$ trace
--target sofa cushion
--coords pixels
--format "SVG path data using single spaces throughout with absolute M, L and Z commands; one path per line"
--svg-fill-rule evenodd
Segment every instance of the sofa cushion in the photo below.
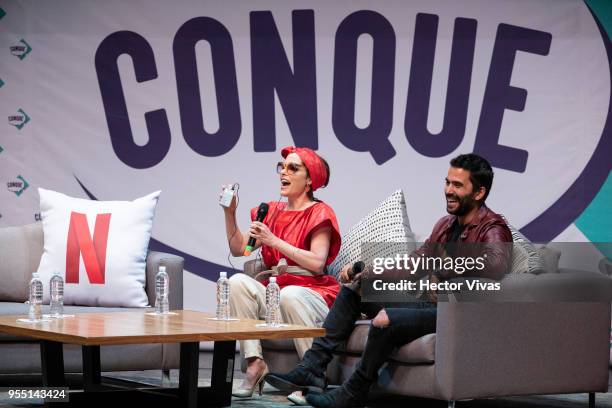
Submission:
M 0 301 L 5 301 L 22 302 L 28 300 L 28 285 L 33 271 L 37 270 L 41 257 L 43 249 L 43 232 L 41 224 L 30 224 L 25 226 L 0 228 L 0 275 L 3 281 L 0 287 Z
M 416 248 L 414 236 L 411 230 L 406 210 L 405 198 L 402 190 L 397 190 L 380 204 L 342 236 L 342 246 L 334 262 L 328 266 L 328 273 L 337 277 L 342 267 L 347 264 L 352 264 L 359 260 L 365 261 L 378 257 L 384 257 L 393 256 L 398 253 L 410 253 Z M 368 245 L 367 249 L 361 245 L 366 243 L 373 243 L 377 245 Z M 383 242 L 390 245 L 381 245 Z M 366 253 L 362 254 L 362 248 Z
M 151 344 L 105 345 L 100 347 L 100 358 L 102 371 L 127 371 L 158 370 L 164 366 L 164 344 L 153 343 Z M 7 343 L 1 344 L 3 350 L 0 354 L 0 374 L 33 374 L 41 372 L 41 362 L 40 347 L 38 342 L 27 342 L 25 343 Z M 66 373 L 82 373 L 82 349 L 80 345 L 63 344 L 64 368 Z M 21 404 L 12 406 L 34 406 Z
M 155 210 L 160 191 L 148 195 L 131 201 L 97 201 L 70 197 L 60 193 L 39 188 L 41 214 L 44 233 L 44 250 L 38 270 L 44 287 L 43 294 L 43 303 L 49 302 L 49 280 L 56 270 L 65 278 L 64 304 L 117 307 L 145 307 L 149 304 L 145 288 L 145 263 Z
M 546 272 L 546 266 L 543 259 L 538 251 L 528 238 L 523 235 L 520 231 L 510 224 L 506 218 L 502 215 L 507 225 L 511 232 L 513 241 L 512 258 L 512 264 L 510 269 L 510 273 L 530 273 L 537 274 Z
M 435 359 L 435 353 L 436 333 L 430 333 L 402 346 L 393 352 L 391 359 L 398 362 L 409 364 L 421 364 L 434 363 Z
M 281 338 L 277 339 L 269 339 L 261 340 L 262 347 L 265 349 L 284 351 L 296 350 L 295 348 L 293 339 L 287 338 Z
M 139 310 L 152 310 L 152 308 L 125 308 L 115 307 L 116 308 L 105 307 L 70 306 L 64 305 L 64 314 L 116 312 Z M 11 315 L 27 315 L 29 307 L 28 303 L 14 302 L 0 302 L 0 316 Z M 31 341 L 35 339 L 24 337 L 20 337 L 2 333 L 0 333 L 0 342 Z M 49 305 L 43 305 L 43 313 L 49 313 Z
M 536 249 L 542 259 L 545 266 L 546 273 L 559 273 L 559 262 L 561 255 L 561 251 L 555 248 L 545 245 Z

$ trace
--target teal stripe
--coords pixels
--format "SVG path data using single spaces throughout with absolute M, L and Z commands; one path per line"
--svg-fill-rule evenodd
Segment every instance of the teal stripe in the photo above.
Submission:
M 576 221 L 575 224 L 586 237 L 595 244 L 598 248 L 607 258 L 612 259 L 612 245 L 597 245 L 597 243 L 612 243 L 612 171 L 606 181 L 594 199 Z
M 575 224 L 580 231 L 591 241 L 595 243 L 598 248 L 608 259 L 612 259 L 612 241 L 612 171 L 594 199 L 576 221 Z M 586 4 L 590 7 L 610 39 L 612 39 L 612 2 L 609 0 L 585 0 Z M 598 243 L 609 243 L 606 245 L 598 245 Z
M 607 33 L 609 38 L 612 39 L 612 2 L 609 0 L 586 0 L 586 3 L 597 17 L 599 21 L 602 25 L 604 29 Z

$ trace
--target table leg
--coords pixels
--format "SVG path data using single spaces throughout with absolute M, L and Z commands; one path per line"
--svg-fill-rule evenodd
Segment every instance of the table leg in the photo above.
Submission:
M 199 342 L 180 343 L 180 360 L 179 383 L 179 392 L 180 406 L 184 407 L 193 408 L 197 407 L 198 387 L 199 351 Z
M 236 345 L 236 341 L 216 341 L 214 345 L 212 369 L 211 382 L 211 388 L 214 395 L 218 398 L 216 402 L 221 406 L 231 406 L 231 397 L 234 367 Z
M 101 385 L 101 373 L 100 350 L 100 346 L 94 345 L 96 346 L 82 346 L 83 374 L 84 390 L 90 391 Z
M 61 386 L 65 386 L 66 383 L 65 378 L 63 352 L 63 344 L 58 342 L 43 340 L 40 343 L 42 376 L 43 386 L 50 387 Z

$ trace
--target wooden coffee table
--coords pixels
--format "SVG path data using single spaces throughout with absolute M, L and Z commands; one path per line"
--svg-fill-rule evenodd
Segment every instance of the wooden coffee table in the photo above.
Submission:
M 138 311 L 78 314 L 74 317 L 38 323 L 23 323 L 16 320 L 25 316 L 0 316 L 0 331 L 9 334 L 40 339 L 43 385 L 47 387 L 60 387 L 66 385 L 62 343 L 82 345 L 83 362 L 83 390 L 70 390 L 70 405 L 80 406 L 86 403 L 97 402 L 125 404 L 131 402 L 171 403 L 171 406 L 196 407 L 199 401 L 205 406 L 230 406 L 236 341 L 250 339 L 270 339 L 316 337 L 325 335 L 324 329 L 293 325 L 276 328 L 258 327 L 262 321 L 244 319 L 226 322 L 211 320 L 210 314 L 195 311 L 179 310 L 168 316 L 152 316 L 143 311 Z M 121 380 L 101 379 L 100 345 L 113 345 L 180 342 L 180 368 L 178 388 L 160 388 Z M 211 387 L 198 387 L 199 341 L 214 341 Z M 66 408 L 65 403 L 57 404 Z

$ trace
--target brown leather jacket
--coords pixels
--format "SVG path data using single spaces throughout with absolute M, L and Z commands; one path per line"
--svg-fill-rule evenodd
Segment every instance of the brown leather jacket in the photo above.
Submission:
M 475 270 L 467 271 L 461 275 L 453 273 L 441 276 L 446 279 L 459 276 L 469 277 L 478 276 L 498 280 L 502 279 L 510 265 L 512 246 L 512 235 L 504 219 L 498 214 L 483 205 L 470 223 L 466 225 L 457 242 L 458 256 L 482 256 L 486 257 L 485 268 L 481 271 Z M 457 217 L 453 215 L 448 215 L 440 219 L 435 225 L 430 236 L 425 242 L 423 246 L 416 251 L 417 255 L 439 256 L 443 249 L 443 245 L 438 245 L 449 241 L 451 228 Z M 424 271 L 416 274 L 421 276 L 425 275 Z M 462 245 L 471 243 L 475 245 Z
M 512 235 L 506 223 L 502 217 L 483 205 L 473 219 L 464 229 L 454 247 L 456 251 L 452 257 L 484 257 L 484 268 L 480 270 L 473 269 L 467 270 L 460 274 L 452 270 L 444 271 L 421 268 L 413 272 L 409 269 L 386 269 L 383 273 L 383 277 L 393 279 L 419 279 L 425 276 L 435 274 L 434 280 L 443 280 L 458 277 L 477 277 L 501 280 L 510 267 L 512 248 Z M 449 215 L 440 219 L 435 225 L 430 236 L 421 247 L 411 253 L 408 257 L 417 257 L 446 258 L 448 247 L 446 243 L 450 240 L 451 228 L 457 217 L 453 215 Z M 377 278 L 370 264 L 363 273 L 363 278 Z

